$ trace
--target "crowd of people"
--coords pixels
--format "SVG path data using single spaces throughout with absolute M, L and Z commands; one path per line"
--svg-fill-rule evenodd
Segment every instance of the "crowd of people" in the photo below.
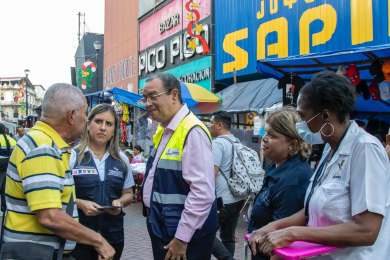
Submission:
M 4 126 L 0 125 L 0 153 L 3 197 L 1 204 L 5 213 L 1 234 L 3 242 L 0 259 L 54 259 L 63 254 L 63 259 L 120 259 L 125 245 L 123 208 L 131 204 L 135 194 L 139 194 L 155 260 L 179 259 L 200 260 L 215 258 L 223 260 L 235 259 L 236 228 L 243 209 L 248 201 L 248 196 L 240 196 L 233 192 L 229 178 L 233 173 L 235 145 L 241 141 L 231 133 L 232 118 L 226 113 L 216 113 L 207 126 L 183 103 L 179 81 L 172 74 L 155 74 L 146 81 L 142 100 L 151 119 L 160 123 L 153 138 L 153 149 L 148 158 L 144 158 L 143 149 L 137 145 L 122 152 L 119 146 L 119 121 L 113 106 L 106 104 L 97 105 L 87 114 L 87 102 L 79 89 L 67 84 L 55 84 L 48 89 L 43 100 L 41 119 L 25 134 L 20 128 L 17 141 L 7 134 Z M 349 80 L 332 72 L 325 71 L 318 74 L 301 89 L 296 108 L 286 107 L 271 113 L 266 119 L 266 133 L 261 142 L 261 153 L 266 162 L 264 179 L 261 188 L 255 194 L 248 217 L 248 241 L 253 259 L 277 259 L 273 249 L 287 246 L 295 241 L 307 241 L 339 247 L 336 251 L 314 259 L 387 259 L 390 255 L 390 240 L 385 238 L 389 228 L 390 198 L 388 188 L 390 183 L 389 146 L 385 148 L 381 142 L 356 124 L 349 116 L 354 108 L 354 94 Z M 312 145 L 325 144 L 321 159 L 313 172 L 308 162 Z

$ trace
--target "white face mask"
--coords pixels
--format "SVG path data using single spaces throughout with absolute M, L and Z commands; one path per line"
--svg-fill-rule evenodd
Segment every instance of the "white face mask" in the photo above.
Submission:
M 324 142 L 320 133 L 320 131 L 313 133 L 308 126 L 308 123 L 316 117 L 322 113 L 319 113 L 316 115 L 306 122 L 306 121 L 297 122 L 296 125 L 296 129 L 299 135 L 306 143 L 314 145 L 315 144 L 323 144 Z

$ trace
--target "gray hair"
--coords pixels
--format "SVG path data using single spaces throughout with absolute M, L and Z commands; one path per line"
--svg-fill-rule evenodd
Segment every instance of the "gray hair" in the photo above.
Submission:
M 44 96 L 42 103 L 42 118 L 48 118 L 55 119 L 53 118 L 62 119 L 68 111 L 75 110 L 79 109 L 85 105 L 85 98 L 82 93 L 79 89 L 69 84 L 65 83 L 56 83 L 49 87 Z

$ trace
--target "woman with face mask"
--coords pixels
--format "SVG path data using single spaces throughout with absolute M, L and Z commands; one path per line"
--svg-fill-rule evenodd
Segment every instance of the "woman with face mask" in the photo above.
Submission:
M 119 122 L 114 109 L 111 105 L 105 104 L 101 104 L 94 107 L 91 111 L 88 116 L 87 128 L 79 144 L 72 153 L 70 163 L 75 184 L 77 200 L 76 201 L 78 209 L 80 223 L 100 233 L 112 245 L 116 252 L 114 259 L 120 259 L 124 245 L 123 214 L 122 208 L 128 206 L 133 198 L 132 188 L 134 182 L 130 166 L 127 157 L 119 148 Z M 80 244 L 78 244 L 72 255 L 77 259 L 88 259 L 93 260 L 98 259 L 97 253 L 92 247 Z
M 301 119 L 293 108 L 284 108 L 271 114 L 267 119 L 266 124 L 266 133 L 262 140 L 262 152 L 266 160 L 272 162 L 272 166 L 267 169 L 262 188 L 255 198 L 248 227 L 249 233 L 266 225 L 271 222 L 291 215 L 300 210 L 303 206 L 306 189 L 312 174 L 310 167 L 307 160 L 310 154 L 310 146 L 306 144 L 298 134 L 294 125 Z M 252 259 L 261 260 L 270 258 L 260 252 L 256 255 L 252 256 Z
M 387 234 L 390 229 L 390 200 L 389 196 L 390 176 L 390 169 L 389 160 L 383 147 L 377 139 L 359 127 L 355 122 L 350 120 L 349 115 L 354 109 L 354 95 L 351 84 L 347 78 L 328 71 L 316 75 L 301 91 L 298 100 L 298 112 L 303 120 L 296 125 L 298 133 L 309 143 L 326 143 L 321 159 L 307 189 L 304 208 L 292 216 L 273 222 L 262 228 L 253 232 L 250 241 L 252 250 L 256 252 L 260 251 L 269 254 L 275 248 L 284 247 L 294 241 L 300 240 L 341 247 L 334 252 L 316 259 L 358 260 L 369 259 L 390 259 L 390 241 Z

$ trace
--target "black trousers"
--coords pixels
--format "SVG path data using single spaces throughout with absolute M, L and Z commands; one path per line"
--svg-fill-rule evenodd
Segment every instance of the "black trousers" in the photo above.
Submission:
M 225 204 L 223 208 L 219 212 L 220 239 L 215 238 L 213 245 L 212 251 L 213 255 L 219 260 L 227 260 L 234 259 L 235 247 L 235 232 L 240 214 L 240 210 L 241 210 L 246 200 L 244 200 L 229 204 Z
M 81 244 L 77 244 L 75 249 L 73 250 L 72 255 L 76 260 L 97 260 L 98 256 L 97 252 L 94 247 L 86 245 Z M 111 244 L 111 245 L 115 250 L 114 260 L 119 260 L 122 254 L 122 253 L 124 246 L 124 242 L 116 244 Z
M 210 246 L 213 242 L 215 238 L 216 232 L 206 236 L 202 238 L 195 241 L 192 241 L 188 244 L 186 256 L 187 256 L 187 260 L 206 260 L 211 259 L 211 246 Z M 163 241 L 158 237 L 152 234 L 148 228 L 149 235 L 151 239 L 154 260 L 163 260 L 167 251 L 163 248 L 171 241 Z

